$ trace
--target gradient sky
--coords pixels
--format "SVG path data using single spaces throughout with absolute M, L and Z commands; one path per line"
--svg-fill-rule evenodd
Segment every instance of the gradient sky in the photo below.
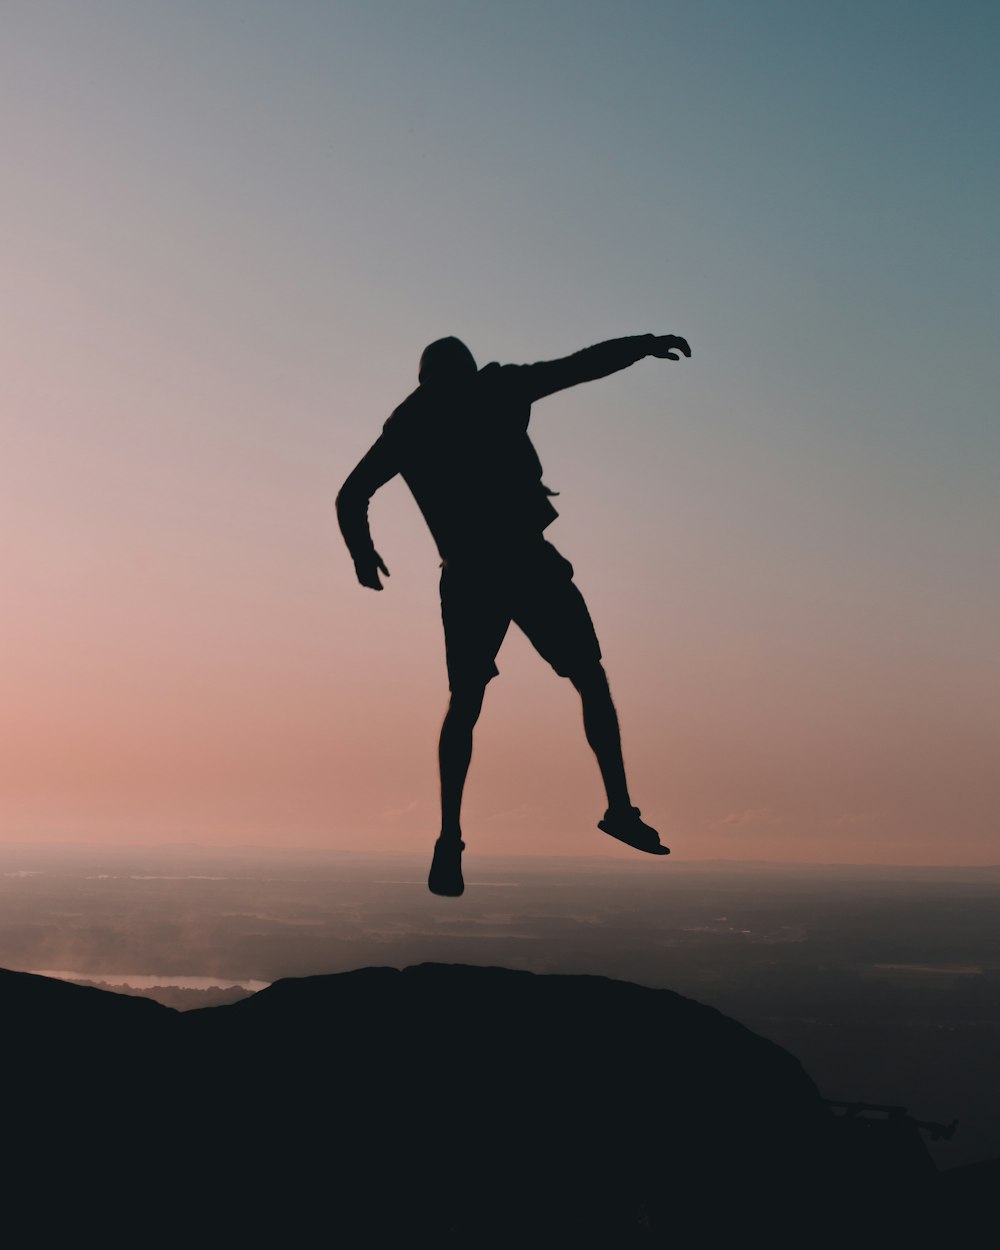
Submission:
M 420 349 L 440 334 L 460 334 L 481 362 L 549 359 L 610 337 L 651 331 L 687 335 L 695 358 L 676 364 L 654 361 L 536 405 L 532 431 L 562 515 L 548 535 L 573 561 L 603 642 L 637 802 L 679 856 L 936 863 L 998 862 L 1000 706 L 997 465 L 1000 6 L 992 1 L 796 0 L 653 2 L 385 0 L 275 3 L 9 0 L 0 9 L 2 333 L 0 840 L 208 841 L 395 850 L 427 847 L 436 831 L 436 733 L 447 697 L 434 546 L 403 483 L 391 483 L 372 502 L 373 535 L 393 575 L 382 596 L 359 588 L 333 518 L 335 490 L 413 384 Z M 477 851 L 629 855 L 595 830 L 604 799 L 572 692 L 512 630 L 481 723 L 467 797 L 466 838 Z

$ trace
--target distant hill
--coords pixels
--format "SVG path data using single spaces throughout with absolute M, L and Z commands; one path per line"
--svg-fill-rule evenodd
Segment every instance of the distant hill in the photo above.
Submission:
M 933 1189 L 921 1167 L 897 1170 L 889 1187 L 878 1185 L 869 1149 L 862 1160 L 795 1058 L 718 1012 L 677 994 L 594 977 L 537 975 L 503 969 L 427 964 L 401 970 L 382 968 L 284 981 L 236 1004 L 180 1013 L 151 1001 L 0 970 L 7 1091 L 4 1128 L 9 1191 L 29 1205 L 38 1245 L 96 1230 L 105 1241 L 297 1245 L 407 1245 L 415 1236 L 434 1245 L 687 1245 L 763 1233 L 772 1244 L 817 1245 L 866 1230 L 919 1231 L 933 1218 Z

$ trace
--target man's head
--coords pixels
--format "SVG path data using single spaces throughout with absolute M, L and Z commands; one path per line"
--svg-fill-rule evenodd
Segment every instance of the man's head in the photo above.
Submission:
M 475 375 L 477 371 L 477 366 L 473 356 L 465 344 L 455 337 L 447 337 L 434 341 L 424 349 L 420 360 L 418 377 L 421 384 L 449 384 L 462 381 Z

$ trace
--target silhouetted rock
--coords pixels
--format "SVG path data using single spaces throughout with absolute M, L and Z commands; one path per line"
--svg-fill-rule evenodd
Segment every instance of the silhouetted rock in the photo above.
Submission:
M 129 1237 L 135 1220 L 154 1220 L 163 1238 L 249 1239 L 278 1244 L 400 1244 L 418 1238 L 440 1244 L 654 1245 L 765 1233 L 771 1243 L 823 1244 L 854 1221 L 857 1178 L 819 1093 L 793 1056 L 712 1009 L 675 994 L 595 977 L 542 976 L 493 968 L 425 965 L 281 981 L 242 1003 L 180 1014 L 150 1002 L 13 973 L 0 973 L 0 995 L 20 1081 L 6 1140 L 23 1148 L 14 1165 L 15 1186 L 38 1200 L 58 1189 L 63 1202 L 44 1208 L 50 1236 L 63 1236 L 94 1217 L 94 1194 L 115 1192 L 116 1225 L 102 1208 L 102 1236 Z
M 942 1193 L 942 1207 L 945 1214 L 944 1224 L 948 1238 L 953 1245 L 988 1245 L 995 1235 L 997 1198 L 1000 1193 L 1000 1158 L 995 1158 L 943 1171 L 940 1175 L 940 1185 Z

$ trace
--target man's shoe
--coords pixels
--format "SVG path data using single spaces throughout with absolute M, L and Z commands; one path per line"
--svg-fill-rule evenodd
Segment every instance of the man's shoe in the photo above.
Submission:
M 460 897 L 464 891 L 464 883 L 461 865 L 461 854 L 465 847 L 465 842 L 455 838 L 440 838 L 436 841 L 428 881 L 428 886 L 431 892 L 437 895 L 449 897 Z
M 666 855 L 670 853 L 669 848 L 661 844 L 656 830 L 641 821 L 639 808 L 632 807 L 613 811 L 609 809 L 602 820 L 598 824 L 598 828 L 607 834 L 638 850 L 655 855 Z

